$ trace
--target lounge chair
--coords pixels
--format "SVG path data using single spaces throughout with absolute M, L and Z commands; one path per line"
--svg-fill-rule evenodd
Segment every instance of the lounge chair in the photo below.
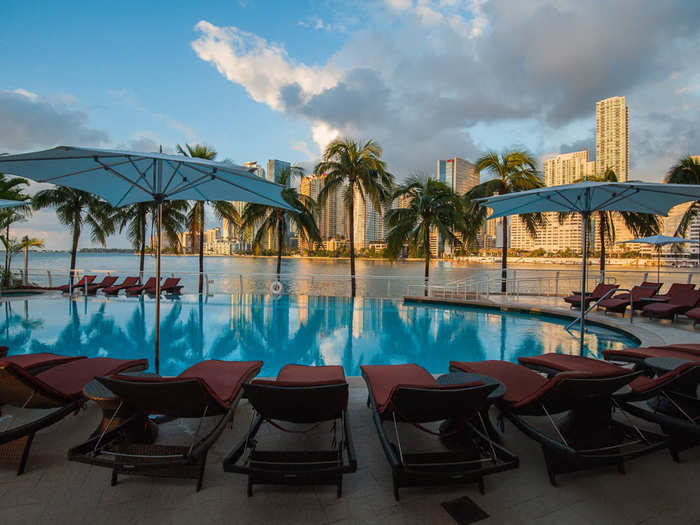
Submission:
M 693 322 L 694 326 L 700 323 L 700 307 L 698 307 L 690 310 L 685 313 L 685 315 L 689 318 L 693 320 Z
M 82 278 L 71 286 L 70 284 L 63 285 L 53 289 L 63 292 L 61 293 L 67 293 L 72 290 L 80 289 L 84 289 L 86 284 L 89 285 L 95 280 L 96 276 L 94 275 L 84 275 Z
M 248 496 L 252 495 L 254 484 L 299 484 L 337 485 L 337 496 L 341 498 L 343 474 L 356 471 L 357 466 L 349 422 L 347 417 L 348 387 L 342 366 L 318 366 L 286 365 L 281 369 L 276 381 L 257 380 L 243 385 L 244 392 L 257 416 L 252 420 L 248 432 L 225 459 L 223 465 L 225 471 L 246 474 L 248 478 L 247 490 Z M 262 425 L 266 422 L 278 429 L 290 433 L 306 435 L 324 423 L 331 422 L 331 438 L 330 447 L 320 447 L 310 450 L 307 443 L 302 450 L 264 450 L 256 436 Z M 303 427 L 288 428 L 289 423 Z
M 672 345 L 647 347 L 629 348 L 615 350 L 611 349 L 607 350 L 603 350 L 603 355 L 606 360 L 613 361 L 617 361 L 633 363 L 637 365 L 642 365 L 644 360 L 651 357 L 670 357 L 700 362 L 700 344 L 670 344 Z
M 398 500 L 400 487 L 436 484 L 478 482 L 480 491 L 484 493 L 484 476 L 518 467 L 518 458 L 490 438 L 480 413 L 489 406 L 488 396 L 498 386 L 494 384 L 485 385 L 480 382 L 445 386 L 437 385 L 435 378 L 425 369 L 415 364 L 399 365 L 361 365 L 363 377 L 367 384 L 369 393 L 368 403 L 372 408 L 375 425 L 385 454 L 392 468 L 394 498 Z M 407 423 L 429 435 L 440 435 L 423 425 L 447 419 L 459 422 L 457 428 L 460 433 L 460 447 L 447 450 L 441 446 L 438 451 L 408 452 L 407 443 L 401 441 L 398 423 Z M 391 440 L 384 427 L 384 421 L 392 421 L 395 441 Z
M 664 283 L 662 283 L 643 281 L 640 285 L 632 287 L 634 288 L 632 289 L 641 287 L 642 288 L 652 288 L 653 292 L 652 296 L 658 293 Z M 630 292 L 622 292 L 624 293 L 615 294 L 611 299 L 627 299 L 629 303 L 629 297 Z
M 676 315 L 682 314 L 696 307 L 700 302 L 700 290 L 682 290 L 678 292 L 665 303 L 655 303 L 649 304 L 643 308 L 643 314 L 649 317 L 671 319 L 675 319 Z
M 0 399 L 6 404 L 18 407 L 15 414 L 3 416 L 5 425 L 0 426 L 0 455 L 19 461 L 17 475 L 22 474 L 25 468 L 31 445 L 36 432 L 60 420 L 70 413 L 78 410 L 85 399 L 82 392 L 85 385 L 99 375 L 116 373 L 128 370 L 141 370 L 147 367 L 147 360 L 124 360 L 98 357 L 87 359 L 76 359 L 50 368 L 36 374 L 31 374 L 24 367 L 12 362 L 0 362 Z M 50 412 L 39 410 L 40 415 L 25 422 L 24 416 L 31 416 L 36 413 L 34 409 L 55 409 Z
M 609 284 L 599 283 L 592 292 L 586 293 L 584 301 L 586 306 L 593 302 L 597 301 L 608 294 L 617 289 L 620 286 L 616 284 Z M 571 308 L 581 309 L 581 294 L 577 293 L 564 298 L 564 301 L 571 305 Z
M 645 420 L 657 423 L 670 438 L 669 446 L 674 460 L 678 461 L 678 452 L 700 442 L 700 401 L 697 397 L 697 388 L 700 383 L 700 361 L 686 361 L 676 368 L 654 378 L 640 376 L 629 383 L 629 390 L 616 393 L 612 396 L 619 408 Z M 578 356 L 552 353 L 538 356 L 518 358 L 521 364 L 550 375 L 572 371 L 596 373 L 613 373 L 626 369 L 605 361 Z M 695 395 L 687 395 L 688 390 L 695 391 Z
M 5 363 L 12 363 L 22 368 L 31 373 L 35 374 L 52 367 L 76 360 L 81 359 L 85 359 L 85 356 L 66 356 L 48 353 L 21 354 L 8 356 L 6 353 L 2 353 L 2 348 L 0 348 L 0 366 Z
M 106 295 L 117 295 L 121 290 L 138 285 L 139 279 L 138 277 L 126 277 L 124 281 L 119 285 L 103 288 L 102 292 Z
M 137 285 L 125 288 L 126 295 L 130 296 L 134 296 L 139 295 L 143 293 L 155 293 L 156 281 L 155 277 L 150 277 L 145 284 L 141 285 Z
M 665 294 L 656 295 L 654 299 L 664 299 L 669 300 L 677 294 L 677 292 L 695 290 L 695 284 L 689 283 L 672 283 L 671 285 Z
M 87 291 L 88 295 L 95 295 L 98 290 L 105 288 L 112 287 L 117 280 L 118 280 L 118 276 L 105 276 L 100 283 L 95 283 L 87 285 Z
M 69 450 L 68 456 L 70 460 L 112 469 L 111 485 L 116 485 L 119 474 L 192 479 L 197 480 L 197 492 L 201 489 L 208 451 L 228 424 L 232 423 L 235 409 L 242 394 L 242 385 L 259 373 L 263 363 L 259 361 L 239 362 L 209 360 L 193 365 L 174 378 L 116 375 L 96 379 L 120 398 L 123 405 L 134 414 L 114 428 L 95 433 L 88 441 Z M 166 416 L 155 421 L 165 425 L 175 419 L 194 418 L 199 420 L 193 432 L 184 430 L 185 438 L 174 443 L 176 436 L 168 436 L 168 440 L 159 442 L 157 438 L 158 431 L 148 431 L 158 427 L 148 416 Z M 173 421 L 174 428 L 187 428 Z
M 631 306 L 633 310 L 642 308 L 646 303 L 642 303 L 642 299 L 651 297 L 655 294 L 657 289 L 652 287 L 636 286 L 631 289 L 630 293 L 616 295 L 615 297 L 605 299 L 598 304 L 599 307 L 605 309 L 605 313 L 609 313 L 611 312 L 624 314 L 628 306 Z M 630 294 L 631 292 L 631 301 L 630 298 Z
M 180 294 L 183 287 L 184 286 L 180 285 L 179 286 L 180 278 L 166 278 L 162 284 L 160 288 L 161 293 L 169 294 L 173 295 Z M 156 291 L 155 288 L 155 281 L 154 284 L 154 288 L 146 290 L 146 294 L 147 293 L 154 295 Z
M 549 379 L 524 366 L 502 361 L 486 361 L 470 363 L 452 361 L 450 365 L 450 370 L 476 373 L 490 376 L 502 382 L 507 390 L 498 403 L 501 412 L 521 431 L 541 444 L 550 483 L 556 487 L 556 475 L 598 465 L 617 465 L 620 472 L 624 472 L 624 460 L 669 446 L 665 436 L 635 428 L 612 417 L 613 400 L 612 394 L 639 377 L 643 372 L 619 368 L 601 373 L 579 372 L 561 372 Z

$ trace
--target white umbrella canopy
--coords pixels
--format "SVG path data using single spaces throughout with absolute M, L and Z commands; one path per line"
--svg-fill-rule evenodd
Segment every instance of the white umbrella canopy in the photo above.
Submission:
M 586 286 L 588 231 L 588 220 L 592 212 L 601 211 L 612 211 L 645 213 L 666 216 L 673 206 L 690 201 L 700 200 L 700 185 L 663 184 L 659 183 L 633 182 L 610 183 L 585 181 L 580 183 L 540 188 L 526 191 L 476 199 L 482 205 L 492 208 L 493 212 L 487 219 L 493 219 L 505 216 L 539 212 L 579 212 L 582 217 L 582 250 L 583 258 L 581 288 L 580 350 L 583 355 L 585 324 L 585 304 L 583 300 Z
M 655 245 L 657 248 L 657 282 L 660 282 L 660 261 L 661 247 L 669 244 L 692 243 L 698 243 L 698 241 L 684 238 L 682 237 L 677 237 L 661 235 L 656 235 L 647 237 L 639 238 L 619 242 L 619 244 L 630 243 L 637 243 Z
M 285 187 L 254 175 L 242 167 L 195 158 L 165 154 L 60 146 L 52 149 L 21 154 L 0 156 L 0 171 L 24 177 L 39 182 L 69 187 L 95 194 L 116 207 L 141 202 L 154 202 L 158 204 L 157 215 L 157 229 L 155 349 L 155 370 L 159 371 L 160 300 L 162 202 L 167 200 L 228 201 L 243 201 L 293 210 L 280 194 Z

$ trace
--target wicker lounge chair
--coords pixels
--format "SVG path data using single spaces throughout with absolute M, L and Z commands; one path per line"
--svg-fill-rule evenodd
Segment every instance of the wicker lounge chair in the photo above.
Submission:
M 681 290 L 671 297 L 667 303 L 661 303 L 649 304 L 643 308 L 643 313 L 649 317 L 669 319 L 673 320 L 677 315 L 682 314 L 696 307 L 700 302 L 700 290 Z
M 160 289 L 162 293 L 173 295 L 180 294 L 183 287 L 184 286 L 179 284 L 181 278 L 166 278 L 162 284 Z M 155 293 L 155 282 L 154 287 L 145 291 L 153 296 Z
M 150 277 L 145 284 L 141 285 L 137 285 L 124 288 L 126 295 L 130 296 L 134 296 L 139 295 L 143 293 L 150 293 L 155 294 L 156 281 L 155 277 Z
M 636 286 L 631 289 L 631 292 L 623 294 L 619 294 L 611 298 L 606 299 L 600 302 L 598 306 L 605 309 L 605 313 L 609 313 L 611 312 L 624 314 L 627 308 L 631 304 L 632 309 L 642 309 L 643 306 L 649 303 L 643 303 L 641 299 L 652 297 L 656 292 L 658 290 L 652 287 Z M 631 301 L 630 298 L 630 294 L 631 293 Z
M 70 284 L 63 285 L 53 289 L 63 292 L 61 293 L 68 293 L 69 291 L 83 288 L 84 290 L 86 284 L 89 285 L 95 280 L 96 276 L 94 275 L 84 275 L 82 278 L 71 286 Z
M 484 493 L 484 476 L 518 467 L 518 458 L 490 438 L 480 414 L 489 404 L 488 396 L 496 388 L 496 384 L 485 385 L 480 382 L 445 386 L 438 386 L 434 377 L 425 369 L 415 364 L 399 365 L 362 365 L 361 370 L 369 391 L 368 403 L 372 408 L 375 425 L 385 454 L 392 468 L 394 498 L 398 500 L 400 487 L 438 484 L 478 482 L 480 492 Z M 458 422 L 460 447 L 434 451 L 408 452 L 406 442 L 401 442 L 398 423 L 407 423 L 429 435 L 441 435 L 423 425 L 447 419 Z M 391 440 L 384 427 L 384 421 L 392 421 L 395 441 Z
M 228 424 L 232 423 L 235 409 L 242 394 L 242 385 L 258 374 L 262 366 L 262 361 L 238 362 L 207 360 L 192 366 L 177 376 L 169 378 L 119 375 L 98 378 L 99 382 L 119 397 L 125 408 L 134 413 L 119 426 L 96 433 L 86 442 L 70 449 L 68 456 L 70 460 L 112 469 L 111 485 L 116 485 L 119 474 L 191 479 L 197 480 L 196 491 L 201 489 L 208 451 Z M 164 443 L 157 440 L 158 428 L 148 416 L 164 416 L 159 423 L 166 424 L 174 419 L 195 418 L 199 420 L 196 430 L 174 444 L 172 435 Z M 117 418 L 121 406 L 113 416 Z
M 503 361 L 485 361 L 471 363 L 451 362 L 450 370 L 479 373 L 493 377 L 505 384 L 506 392 L 498 404 L 501 411 L 514 425 L 529 437 L 541 444 L 551 485 L 556 486 L 556 475 L 599 465 L 617 465 L 619 471 L 623 473 L 625 460 L 669 446 L 666 437 L 655 433 L 635 428 L 612 417 L 613 400 L 612 394 L 639 377 L 643 372 L 617 368 L 612 372 L 595 373 L 583 372 L 564 372 L 547 379 L 538 373 L 523 366 Z
M 697 397 L 697 388 L 700 383 L 700 361 L 687 361 L 676 368 L 654 378 L 640 376 L 629 383 L 629 390 L 618 392 L 613 396 L 619 408 L 646 420 L 657 423 L 666 434 L 670 436 L 669 445 L 673 459 L 678 462 L 678 452 L 700 443 L 700 401 Z M 605 361 L 578 356 L 551 353 L 539 356 L 519 358 L 519 363 L 552 376 L 561 372 L 574 371 L 596 373 L 612 373 L 626 369 Z M 688 390 L 695 391 L 695 396 L 685 394 Z
M 341 498 L 343 474 L 356 471 L 357 466 L 347 414 L 348 386 L 341 366 L 318 366 L 286 365 L 281 370 L 276 381 L 257 380 L 243 385 L 244 392 L 256 415 L 251 421 L 249 431 L 224 460 L 223 465 L 225 471 L 248 474 L 248 496 L 252 495 L 254 484 L 292 484 L 337 485 L 337 496 Z M 330 447 L 309 449 L 308 442 L 303 450 L 263 450 L 256 436 L 264 422 L 286 432 L 307 435 L 322 424 L 332 422 Z M 303 426 L 291 428 L 289 424 Z
M 119 285 L 103 288 L 102 292 L 106 295 L 117 295 L 121 290 L 138 285 L 139 279 L 138 277 L 126 277 L 124 281 Z
M 603 350 L 603 355 L 606 360 L 626 362 L 642 365 L 644 360 L 651 357 L 671 357 L 693 361 L 700 361 L 700 344 L 671 344 L 673 345 L 632 348 L 628 348 L 617 350 Z
M 99 289 L 112 287 L 117 280 L 118 280 L 118 276 L 105 276 L 100 283 L 95 283 L 87 285 L 87 293 L 90 295 L 95 295 Z
M 0 362 L 0 399 L 6 404 L 17 407 L 16 414 L 3 416 L 5 421 L 0 432 L 0 455 L 19 463 L 17 474 L 23 473 L 34 436 L 37 431 L 58 421 L 70 413 L 78 410 L 84 400 L 82 390 L 85 385 L 99 375 L 116 373 L 127 370 L 143 370 L 147 365 L 147 360 L 124 360 L 100 357 L 87 359 L 77 359 L 55 366 L 33 375 L 20 365 L 10 362 Z M 34 418 L 28 417 L 28 422 L 22 422 L 26 419 L 18 416 L 32 416 L 35 409 L 55 409 L 47 413 L 46 410 L 40 410 L 40 415 Z
M 600 299 L 606 295 L 617 289 L 620 286 L 616 284 L 607 284 L 599 283 L 592 292 L 586 294 L 584 299 L 586 307 L 587 305 Z M 581 309 L 581 294 L 577 293 L 564 298 L 564 301 L 570 304 L 571 308 Z

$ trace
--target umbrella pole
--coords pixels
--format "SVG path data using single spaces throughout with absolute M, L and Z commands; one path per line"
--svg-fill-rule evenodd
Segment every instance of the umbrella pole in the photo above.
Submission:
M 661 245 L 658 245 L 657 248 L 657 283 L 660 283 L 660 261 Z
M 582 212 L 582 251 L 583 261 L 581 285 L 581 297 L 580 306 L 581 310 L 580 317 L 580 347 L 579 352 L 582 357 L 584 353 L 585 317 L 586 307 L 585 297 L 587 276 L 587 258 L 588 228 L 589 212 Z
M 160 298 L 161 292 L 160 288 L 161 284 L 161 258 L 162 216 L 162 202 L 158 202 L 157 211 L 157 246 L 156 250 L 157 254 L 156 265 L 156 294 L 155 317 L 155 368 L 156 374 L 159 374 L 159 350 L 160 328 Z

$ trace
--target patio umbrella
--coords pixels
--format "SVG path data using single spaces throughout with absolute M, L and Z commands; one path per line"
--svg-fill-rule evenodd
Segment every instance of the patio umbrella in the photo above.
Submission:
M 657 249 L 657 282 L 660 282 L 660 259 L 661 247 L 670 244 L 689 243 L 697 243 L 697 240 L 686 239 L 681 237 L 676 237 L 659 235 L 652 236 L 634 239 L 626 241 L 622 241 L 618 244 L 627 243 L 640 243 L 654 245 Z
M 157 204 L 157 229 L 155 359 L 156 373 L 159 369 L 160 315 L 160 301 L 162 202 L 167 200 L 230 201 L 244 201 L 291 209 L 281 195 L 282 186 L 253 175 L 245 168 L 238 166 L 195 158 L 165 154 L 60 146 L 52 149 L 21 154 L 0 156 L 0 171 L 17 175 L 39 182 L 55 184 L 93 193 L 116 207 L 139 202 L 153 202 Z
M 510 215 L 539 212 L 578 212 L 582 219 L 582 255 L 583 259 L 581 285 L 580 353 L 583 353 L 585 325 L 585 310 L 583 298 L 585 293 L 587 265 L 588 224 L 590 216 L 594 212 L 606 210 L 645 213 L 667 216 L 669 208 L 682 203 L 700 199 L 700 185 L 690 185 L 632 182 L 614 183 L 585 181 L 580 183 L 548 187 L 478 199 L 481 204 L 492 208 L 493 212 L 488 218 L 493 219 Z
M 17 201 L 4 199 L 0 199 L 0 209 L 10 208 L 25 205 L 28 203 L 24 201 Z

